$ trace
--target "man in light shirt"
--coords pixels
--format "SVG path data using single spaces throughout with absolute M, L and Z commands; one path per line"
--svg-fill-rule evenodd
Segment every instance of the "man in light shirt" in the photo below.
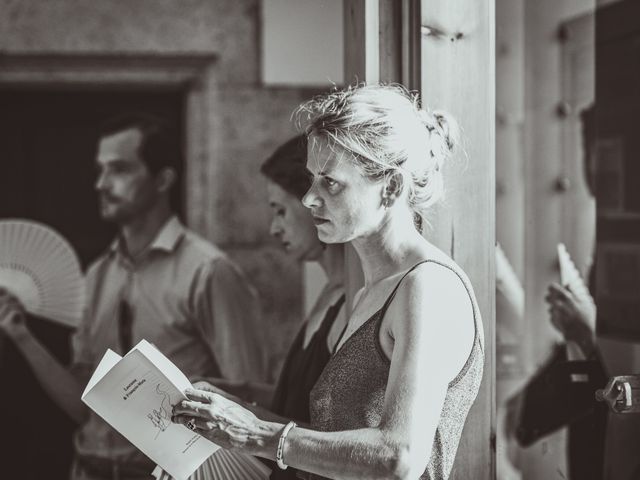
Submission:
M 96 159 L 98 175 L 95 186 L 99 196 L 101 217 L 118 225 L 119 234 L 107 251 L 92 264 L 87 273 L 88 300 L 86 314 L 72 340 L 73 360 L 70 367 L 63 366 L 43 347 L 26 326 L 21 305 L 7 292 L 0 292 L 0 327 L 13 341 L 29 363 L 43 388 L 79 425 L 74 438 L 75 457 L 71 475 L 72 480 L 91 480 L 106 479 L 129 480 L 148 478 L 154 464 L 82 403 L 80 397 L 86 383 L 108 347 L 122 355 L 143 338 L 155 345 L 188 376 L 264 381 L 263 345 L 257 337 L 259 317 L 257 297 L 236 265 L 218 248 L 184 227 L 170 208 L 170 192 L 177 179 L 175 164 L 180 152 L 179 146 L 162 120 L 144 115 L 129 115 L 117 118 L 105 124 L 101 131 Z

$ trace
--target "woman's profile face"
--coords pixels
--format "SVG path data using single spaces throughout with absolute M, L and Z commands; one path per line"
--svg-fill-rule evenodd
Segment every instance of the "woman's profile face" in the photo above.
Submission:
M 268 200 L 272 213 L 272 217 L 270 229 L 270 234 L 279 239 L 287 252 L 299 261 L 308 261 L 317 260 L 322 252 L 322 244 L 319 239 L 310 213 L 295 196 L 286 191 L 273 181 L 268 180 L 267 185 Z
M 321 241 L 328 243 L 345 243 L 355 239 L 377 233 L 384 218 L 384 209 L 382 205 L 382 196 L 384 181 L 374 182 L 364 176 L 351 158 L 351 154 L 347 152 L 339 146 L 330 146 L 326 140 L 313 136 L 308 143 L 307 167 L 313 177 L 313 184 L 302 200 L 303 204 L 310 209 Z

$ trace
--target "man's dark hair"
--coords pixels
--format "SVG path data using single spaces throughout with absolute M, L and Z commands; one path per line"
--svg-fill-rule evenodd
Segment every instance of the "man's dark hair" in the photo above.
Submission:
M 260 169 L 261 173 L 278 185 L 284 190 L 290 194 L 301 200 L 311 186 L 311 177 L 306 167 L 307 155 L 307 139 L 305 135 L 300 135 L 291 139 L 279 147 L 262 165 Z
M 104 137 L 134 128 L 139 130 L 143 134 L 139 152 L 141 160 L 145 163 L 151 174 L 156 174 L 165 168 L 170 168 L 179 173 L 181 151 L 179 137 L 175 128 L 166 120 L 147 113 L 137 112 L 129 112 L 112 117 L 103 122 L 99 129 L 99 136 Z

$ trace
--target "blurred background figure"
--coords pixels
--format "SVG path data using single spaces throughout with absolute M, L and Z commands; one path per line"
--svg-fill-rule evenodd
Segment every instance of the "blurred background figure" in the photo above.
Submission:
M 260 380 L 264 378 L 264 359 L 257 335 L 260 326 L 257 298 L 239 269 L 216 247 L 185 228 L 171 210 L 169 194 L 178 174 L 173 166 L 181 154 L 167 123 L 155 117 L 141 114 L 127 114 L 107 121 L 101 130 L 96 157 L 98 175 L 95 185 L 100 201 L 100 214 L 104 220 L 115 223 L 119 229 L 117 238 L 102 256 L 92 264 L 87 275 L 87 304 L 85 317 L 73 337 L 73 357 L 69 368 L 57 361 L 32 333 L 25 322 L 22 306 L 7 292 L 0 297 L 0 327 L 26 359 L 44 390 L 79 426 L 74 438 L 75 454 L 71 477 L 77 479 L 117 478 L 122 479 L 147 478 L 154 464 L 85 406 L 79 399 L 84 386 L 108 347 L 122 355 L 143 338 L 157 347 L 188 375 L 215 376 Z
M 557 364 L 572 359 L 587 362 L 603 375 L 624 375 L 640 369 L 636 326 L 640 304 L 640 206 L 632 184 L 638 180 L 636 115 L 639 101 L 633 86 L 638 75 L 634 43 L 640 33 L 638 2 L 612 1 L 532 2 L 526 1 L 502 2 L 498 11 L 497 52 L 497 235 L 525 290 L 525 310 L 521 318 L 506 314 L 497 303 L 498 339 L 503 321 L 514 319 L 510 327 L 519 339 L 508 345 L 497 345 L 497 395 L 499 404 L 523 387 L 525 380 L 544 370 L 556 343 L 569 346 L 569 357 L 558 357 Z M 541 437 L 516 455 L 522 478 L 534 480 L 562 475 L 568 478 L 632 479 L 638 463 L 632 448 L 640 438 L 640 419 L 633 415 L 611 416 L 593 404 L 573 406 L 573 416 L 591 410 L 581 420 L 571 419 L 570 426 Z M 593 297 L 591 301 L 558 280 L 557 243 L 564 243 Z M 591 393 L 604 385 L 590 385 L 583 396 L 592 402 Z

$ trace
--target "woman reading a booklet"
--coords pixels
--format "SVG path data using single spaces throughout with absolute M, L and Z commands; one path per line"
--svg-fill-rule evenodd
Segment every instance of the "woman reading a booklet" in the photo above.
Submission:
M 317 97 L 301 106 L 298 114 L 307 121 L 306 132 L 308 139 L 307 167 L 312 176 L 312 185 L 301 201 L 312 213 L 319 239 L 326 244 L 351 243 L 360 258 L 366 282 L 354 299 L 354 309 L 335 351 L 310 394 L 310 429 L 287 418 L 263 417 L 218 393 L 196 389 L 185 392 L 189 399 L 174 407 L 174 419 L 222 446 L 276 461 L 281 470 L 291 466 L 308 473 L 307 478 L 414 478 L 445 479 L 449 476 L 466 416 L 478 392 L 483 368 L 483 338 L 481 321 L 473 291 L 465 274 L 449 257 L 425 240 L 421 234 L 423 212 L 442 196 L 442 167 L 457 143 L 455 123 L 444 114 L 420 109 L 419 100 L 400 86 L 357 86 Z

